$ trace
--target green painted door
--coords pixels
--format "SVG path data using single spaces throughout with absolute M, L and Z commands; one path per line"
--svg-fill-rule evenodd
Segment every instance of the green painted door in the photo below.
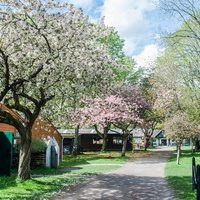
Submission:
M 0 132 L 0 176 L 10 176 L 11 171 L 12 157 L 13 140 L 13 136 L 12 132 Z

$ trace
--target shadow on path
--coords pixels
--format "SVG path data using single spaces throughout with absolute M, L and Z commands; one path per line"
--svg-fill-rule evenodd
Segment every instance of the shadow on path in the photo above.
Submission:
M 112 171 L 105 174 L 94 177 L 83 183 L 73 187 L 58 194 L 50 200 L 58 200 L 62 199 L 71 200 L 95 200 L 99 199 L 106 200 L 175 200 L 173 193 L 168 186 L 166 179 L 164 177 L 164 171 L 166 160 L 168 159 L 172 152 L 155 152 L 148 157 L 140 158 L 133 161 L 128 162 L 121 168 Z
M 125 175 L 115 175 L 117 174 L 112 175 L 101 175 L 90 181 L 80 187 L 80 185 L 75 187 L 71 189 L 69 194 L 64 193 L 60 193 L 57 197 L 51 199 L 57 200 L 61 199 L 74 200 L 94 200 L 98 199 L 107 200 L 132 200 L 130 199 L 139 200 L 171 200 L 175 199 L 169 188 L 167 187 L 167 183 L 164 178 L 152 177 L 141 177 Z

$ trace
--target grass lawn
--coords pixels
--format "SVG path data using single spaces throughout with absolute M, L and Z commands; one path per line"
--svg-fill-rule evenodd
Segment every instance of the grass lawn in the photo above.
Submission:
M 193 156 L 190 151 L 184 151 L 181 156 L 180 165 L 177 165 L 176 162 L 176 155 L 175 155 L 171 158 L 169 160 L 166 167 L 166 171 L 165 172 L 168 179 L 169 183 L 171 186 L 175 191 L 178 200 L 192 200 L 196 199 L 195 193 L 196 192 L 192 191 L 192 158 Z M 196 163 L 199 164 L 200 164 L 200 153 L 193 154 L 196 159 Z
M 149 153 L 148 152 L 140 151 L 134 152 L 136 153 L 127 152 L 127 156 L 122 158 L 120 157 L 120 153 L 114 152 L 103 153 L 95 152 L 86 153 L 75 157 L 71 156 L 64 156 L 63 162 L 59 168 L 55 169 L 50 169 L 42 167 L 32 170 L 32 179 L 24 182 L 22 182 L 16 179 L 15 170 L 14 173 L 11 177 L 0 177 L 0 199 L 5 200 L 9 199 L 16 200 L 26 199 L 33 200 L 46 199 L 54 193 L 59 191 L 64 187 L 68 187 L 71 185 L 76 184 L 80 182 L 90 175 L 94 175 L 118 168 L 125 162 L 129 159 L 134 159 L 135 157 L 139 157 Z

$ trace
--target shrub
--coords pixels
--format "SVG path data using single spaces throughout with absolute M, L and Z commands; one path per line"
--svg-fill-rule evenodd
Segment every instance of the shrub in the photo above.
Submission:
M 44 152 L 46 148 L 46 143 L 41 139 L 33 139 L 32 141 L 31 152 L 34 153 L 40 152 Z M 18 154 L 20 150 L 21 145 L 20 143 L 15 145 L 14 144 L 13 153 L 14 154 Z
M 34 139 L 32 140 L 32 144 L 31 149 L 32 147 L 31 152 L 35 153 L 33 152 L 44 152 L 46 148 L 46 143 L 41 139 Z

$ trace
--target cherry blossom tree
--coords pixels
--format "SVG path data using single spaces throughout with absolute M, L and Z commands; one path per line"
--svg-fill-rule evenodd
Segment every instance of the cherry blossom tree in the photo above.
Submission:
M 196 137 L 198 133 L 198 130 L 190 120 L 187 114 L 188 113 L 181 112 L 179 111 L 172 116 L 168 117 L 165 122 L 165 128 L 167 137 L 168 137 L 172 139 L 176 142 L 177 148 L 177 164 L 181 164 L 180 163 L 181 145 L 183 141 L 183 139 L 194 137 Z
M 124 135 L 124 143 L 127 143 L 127 140 L 133 128 L 134 128 L 137 126 L 141 126 L 141 124 L 144 124 L 144 120 L 145 112 L 151 108 L 151 104 L 148 100 L 142 93 L 141 86 L 137 85 L 133 86 L 135 85 L 128 84 L 121 87 L 116 87 L 113 91 L 114 94 L 121 96 L 129 107 L 129 110 L 132 114 L 132 118 L 129 118 L 129 120 L 121 121 L 115 122 L 114 125 L 115 127 L 119 128 L 123 131 Z M 123 147 L 122 151 L 122 155 L 125 155 L 125 148 Z
M 138 87 L 124 86 L 120 88 L 118 87 L 113 91 L 111 91 L 111 94 L 104 97 L 94 99 L 93 103 L 90 102 L 88 106 L 81 110 L 82 121 L 89 120 L 89 124 L 94 125 L 98 125 L 103 128 L 104 132 L 96 131 L 101 134 L 104 141 L 104 143 L 102 147 L 103 151 L 105 147 L 108 130 L 115 132 L 117 131 L 110 128 L 118 128 L 123 132 L 117 132 L 118 134 L 122 134 L 123 140 L 122 152 L 121 155 L 125 157 L 126 146 L 131 130 L 136 127 L 137 123 L 142 123 L 142 118 L 140 118 L 145 109 L 149 108 L 149 105 L 145 98 L 142 96 L 140 91 Z
M 76 84 L 77 79 L 85 78 L 82 75 L 87 68 L 87 74 L 92 81 L 97 80 L 93 78 L 106 75 L 104 81 L 106 81 L 106 77 L 110 76 L 111 71 L 109 66 L 114 65 L 113 60 L 109 54 L 106 46 L 98 42 L 99 32 L 96 25 L 89 22 L 88 18 L 83 15 L 82 11 L 73 7 L 73 5 L 58 1 L 46 0 L 48 1 L 30 0 L 19 1 L 11 0 L 0 1 L 2 6 L 0 8 L 0 35 L 1 39 L 0 52 L 1 67 L 0 76 L 6 78 L 0 80 L 1 95 L 5 97 L 0 99 L 7 106 L 15 110 L 24 120 L 19 122 L 7 112 L 2 110 L 0 112 L 0 121 L 8 123 L 15 126 L 18 130 L 21 136 L 21 141 L 20 158 L 18 172 L 19 178 L 25 180 L 30 178 L 30 169 L 31 137 L 31 130 L 34 123 L 41 113 L 51 114 L 45 108 L 47 102 L 54 110 L 54 105 L 50 103 L 52 99 L 59 96 L 66 91 L 68 91 L 73 81 Z M 76 79 L 70 75 L 76 73 Z M 83 83 L 79 82 L 80 86 Z
M 122 98 L 118 96 L 112 95 L 107 97 L 94 99 L 94 103 L 87 107 L 82 110 L 83 121 L 88 119 L 90 124 L 95 125 L 97 125 L 102 128 L 103 132 L 102 132 L 97 129 L 97 133 L 100 134 L 103 139 L 102 151 L 103 150 L 105 150 L 106 146 L 107 134 L 111 127 L 111 123 L 114 127 L 120 128 L 122 131 L 123 137 L 123 141 L 122 156 L 126 155 L 125 154 L 126 146 L 128 138 L 130 131 L 127 129 L 129 128 L 132 121 L 139 121 L 139 119 L 136 113 L 137 109 L 137 108 L 136 104 L 129 105 L 125 102 L 123 98 Z
M 114 114 L 115 116 L 114 109 L 114 105 L 115 105 L 119 102 L 121 102 L 121 99 L 116 97 L 117 96 L 111 96 L 109 97 L 98 97 L 92 100 L 88 100 L 86 106 L 81 109 L 80 110 L 78 113 L 79 116 L 81 116 L 81 120 L 82 124 L 95 126 L 94 127 L 95 129 L 97 134 L 103 139 L 103 143 L 102 146 L 101 151 L 105 151 L 106 149 L 107 143 L 107 139 L 108 131 L 110 130 L 112 122 L 113 116 Z

